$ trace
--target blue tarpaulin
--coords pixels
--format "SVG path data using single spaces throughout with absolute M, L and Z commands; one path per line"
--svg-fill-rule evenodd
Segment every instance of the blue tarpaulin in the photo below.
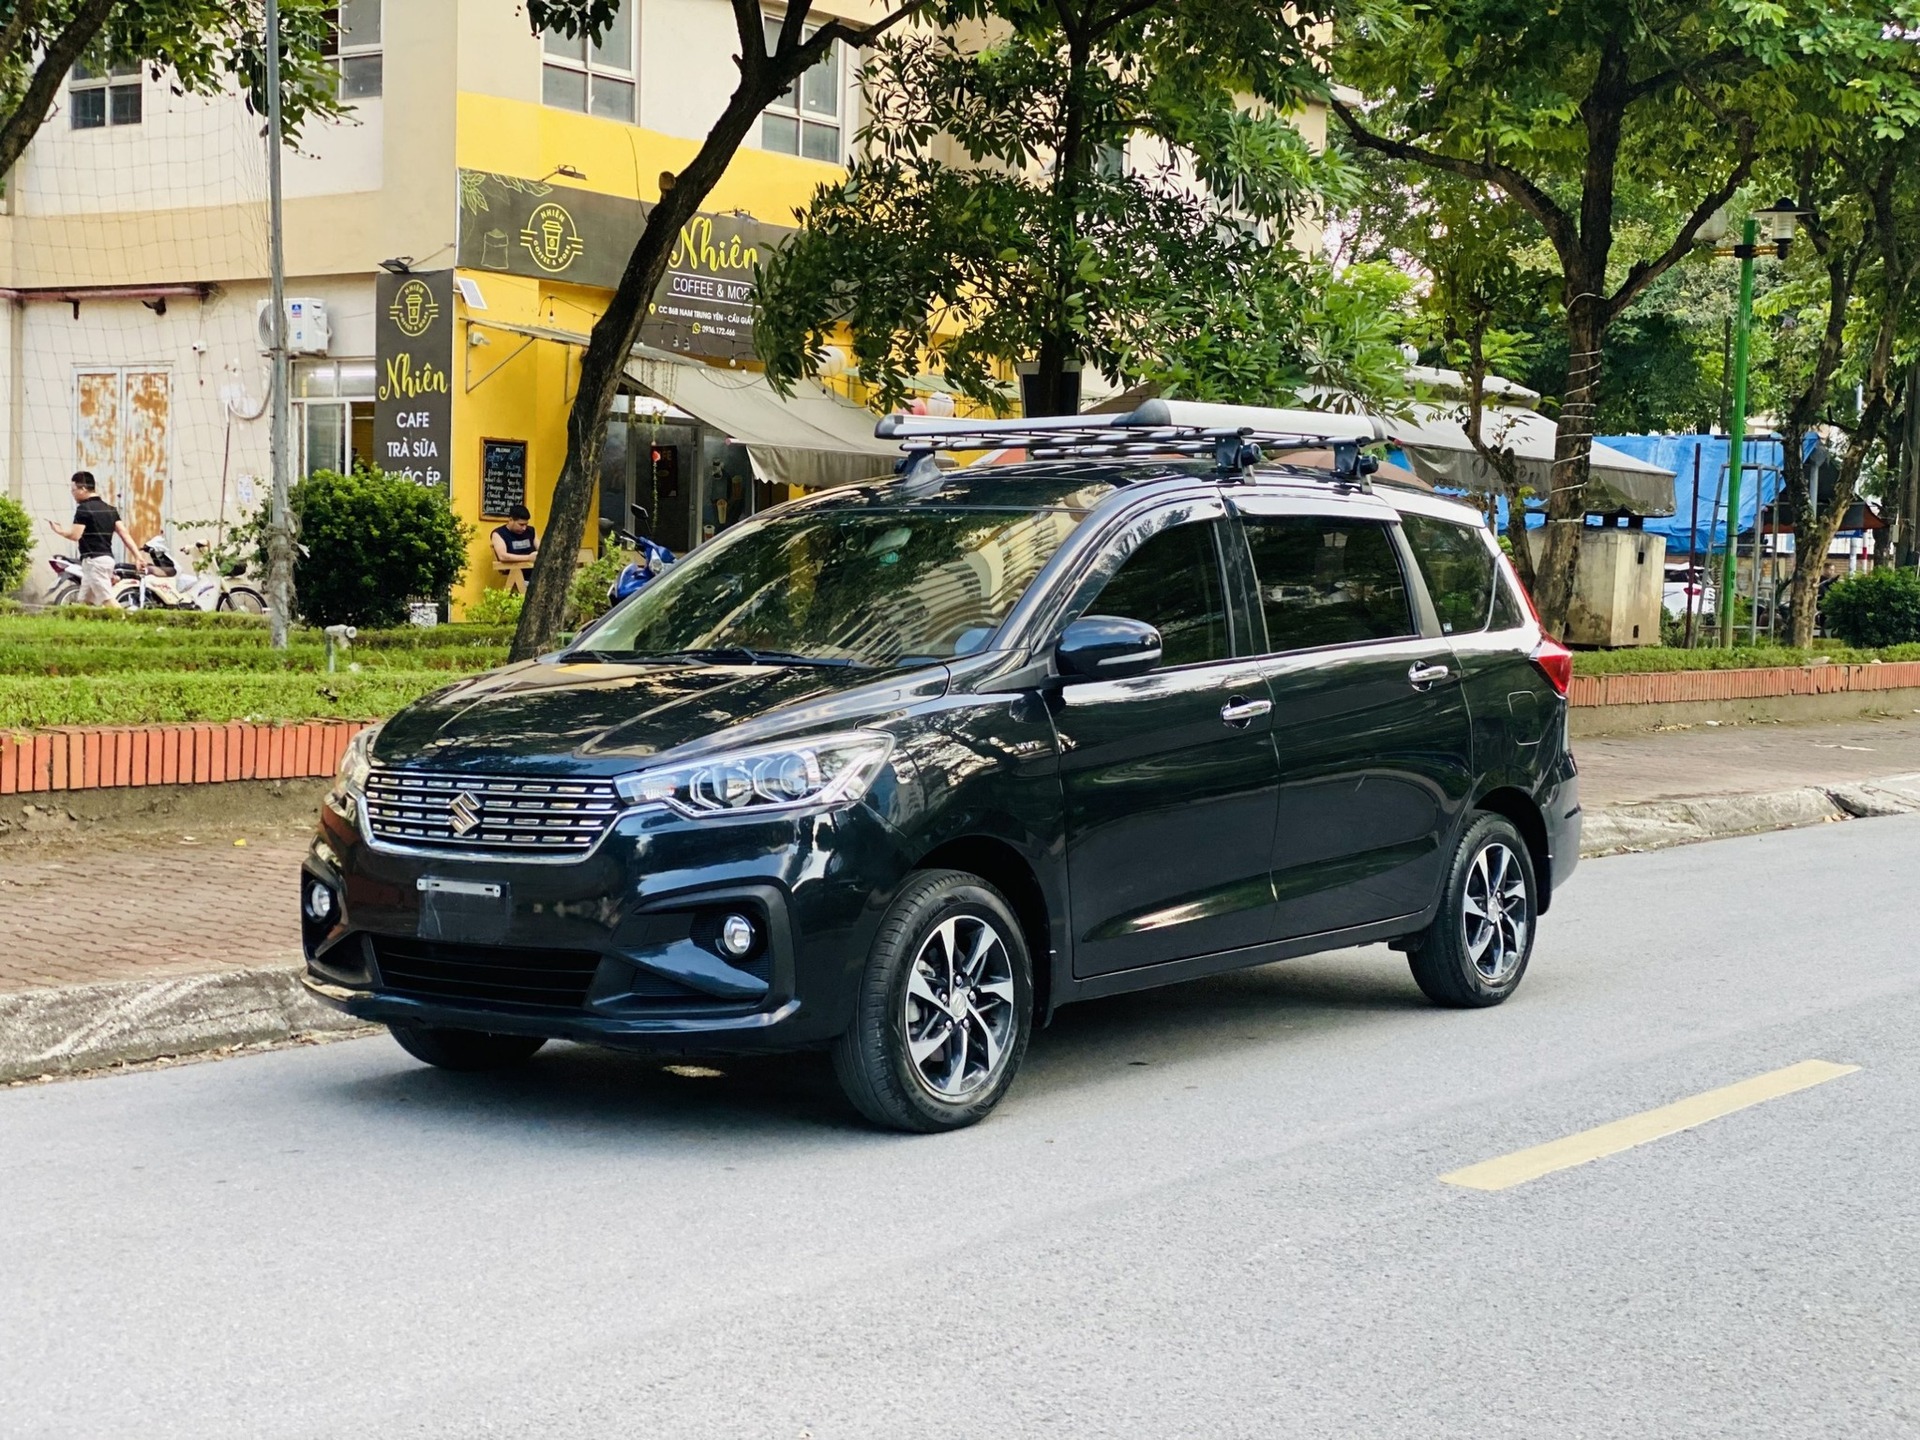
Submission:
M 1644 531 L 1665 537 L 1669 555 L 1690 553 L 1701 554 L 1724 550 L 1728 538 L 1724 510 L 1729 438 L 1722 436 L 1681 434 L 1673 435 L 1608 435 L 1595 437 L 1599 443 L 1674 472 L 1674 514 L 1644 519 Z M 1759 504 L 1774 505 L 1781 486 L 1782 441 L 1776 436 L 1750 438 L 1745 444 L 1747 468 L 1743 476 L 1737 534 L 1751 534 Z M 1537 502 L 1529 506 L 1529 526 L 1536 528 L 1545 521 Z M 1694 455 L 1699 455 L 1699 488 L 1697 522 L 1695 515 Z M 1507 504 L 1499 500 L 1497 526 L 1504 532 Z M 1808 453 L 1814 448 L 1814 437 L 1809 433 L 1805 442 Z

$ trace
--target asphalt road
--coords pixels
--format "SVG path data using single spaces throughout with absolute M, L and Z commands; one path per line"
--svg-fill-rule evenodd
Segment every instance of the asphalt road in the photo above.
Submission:
M 784 1060 L 679 1076 L 634 1059 L 555 1047 L 513 1078 L 461 1078 L 420 1069 L 384 1038 L 0 1093 L 0 1436 L 25 1437 L 864 1437 L 1870 1437 L 1920 1434 L 1920 972 L 1911 935 L 1920 817 L 1866 821 L 1586 864 L 1547 920 L 1532 974 L 1507 1007 L 1464 1015 L 1427 1008 L 1390 951 L 1355 951 L 1063 1012 L 997 1117 L 961 1135 L 911 1140 L 866 1132 L 847 1118 L 822 1063 Z M 1486 1194 L 1441 1183 L 1442 1174 L 1812 1058 L 1861 1066 L 1858 1072 L 1516 1188 Z

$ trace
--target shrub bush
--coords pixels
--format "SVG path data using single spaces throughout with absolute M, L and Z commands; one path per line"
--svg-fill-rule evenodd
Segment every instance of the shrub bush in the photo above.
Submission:
M 1920 642 L 1920 574 L 1902 568 L 1886 567 L 1868 571 L 1833 584 L 1820 606 L 1828 630 L 1851 646 L 1880 647 Z
M 0 593 L 15 590 L 24 578 L 33 548 L 33 526 L 30 517 L 24 508 L 8 496 L 0 495 Z
M 439 490 L 370 469 L 358 469 L 351 475 L 319 470 L 294 485 L 291 495 L 301 549 L 295 557 L 294 582 L 301 615 L 314 625 L 392 626 L 405 618 L 410 598 L 443 599 L 465 571 L 471 526 L 455 517 Z
M 634 556 L 622 550 L 613 550 L 577 572 L 570 588 L 566 616 L 567 628 L 576 629 L 606 613 L 609 608 L 608 592 Z
M 501 588 L 488 588 L 478 601 L 468 607 L 464 618 L 466 623 L 491 626 L 513 625 L 517 623 L 524 603 L 524 595 Z

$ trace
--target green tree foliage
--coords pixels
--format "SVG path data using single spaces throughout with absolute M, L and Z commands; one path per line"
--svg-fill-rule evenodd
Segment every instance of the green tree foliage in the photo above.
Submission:
M 1899 129 L 1920 107 L 1905 69 L 1917 16 L 1911 0 L 1654 0 L 1640 4 L 1517 6 L 1510 0 L 1369 0 L 1344 16 L 1327 56 L 1341 79 L 1369 97 L 1364 105 L 1330 102 L 1352 142 L 1400 163 L 1478 183 L 1512 200 L 1539 227 L 1555 258 L 1567 356 L 1560 396 L 1559 476 L 1546 502 L 1552 521 L 1537 594 L 1550 625 L 1564 622 L 1569 602 L 1608 332 L 1658 279 L 1687 255 L 1704 221 L 1742 187 L 1761 153 L 1825 132 Z
M 1829 630 L 1851 646 L 1874 648 L 1920 642 L 1920 574 L 1906 568 L 1878 568 L 1844 579 L 1831 587 L 1820 606 Z
M 859 374 L 888 406 L 903 403 L 918 372 L 935 367 L 962 393 L 1000 409 L 1007 401 L 1001 377 L 1022 361 L 1039 366 L 1043 394 L 1060 395 L 1049 376 L 1082 362 L 1121 385 L 1150 380 L 1172 395 L 1245 401 L 1290 401 L 1309 385 L 1379 396 L 1397 384 L 1395 307 L 1409 282 L 1382 266 L 1338 277 L 1301 257 L 1284 238 L 1347 178 L 1340 164 L 1315 156 L 1274 103 L 1298 99 L 1320 83 L 1306 64 L 1302 11 L 1269 4 L 1082 3 L 955 4 L 938 11 L 945 22 L 994 17 L 992 30 L 897 35 L 877 47 L 865 73 L 870 153 L 841 184 L 822 187 L 802 217 L 803 230 L 760 274 L 758 335 L 770 375 L 783 384 L 817 369 L 844 325 Z M 1117 164 L 1124 147 L 1158 161 Z
M 363 467 L 348 475 L 323 470 L 309 475 L 292 487 L 291 500 L 301 546 L 293 573 L 299 611 L 310 624 L 394 625 L 406 618 L 408 603 L 413 598 L 444 599 L 466 571 L 471 525 L 457 518 L 440 491 Z
M 24 579 L 33 549 L 34 529 L 31 519 L 24 507 L 9 497 L 0 494 L 0 594 L 17 589 Z
M 70 71 L 79 62 L 98 70 L 114 65 L 142 65 L 156 78 L 190 94 L 209 95 L 237 83 L 256 112 L 266 110 L 264 16 L 260 0 L 0 0 L 0 176 L 10 171 L 51 112 Z M 324 57 L 332 27 L 328 0 L 281 0 L 283 105 L 287 134 L 296 135 L 304 119 L 340 113 L 336 74 Z

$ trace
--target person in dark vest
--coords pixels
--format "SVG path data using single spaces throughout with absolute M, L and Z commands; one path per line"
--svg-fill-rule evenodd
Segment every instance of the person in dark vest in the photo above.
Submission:
M 70 488 L 76 507 L 72 524 L 64 525 L 50 519 L 47 523 L 55 533 L 78 544 L 81 574 L 79 604 L 110 606 L 116 604 L 113 593 L 115 564 L 111 543 L 117 535 L 124 543 L 130 562 L 143 571 L 148 568 L 147 559 L 117 510 L 97 494 L 97 482 L 91 471 L 81 470 L 71 475 Z
M 495 528 L 491 535 L 491 544 L 497 565 L 509 575 L 509 588 L 515 590 L 524 588 L 528 571 L 537 558 L 538 548 L 536 532 L 530 521 L 530 513 L 524 505 L 515 504 L 509 511 L 506 523 Z

